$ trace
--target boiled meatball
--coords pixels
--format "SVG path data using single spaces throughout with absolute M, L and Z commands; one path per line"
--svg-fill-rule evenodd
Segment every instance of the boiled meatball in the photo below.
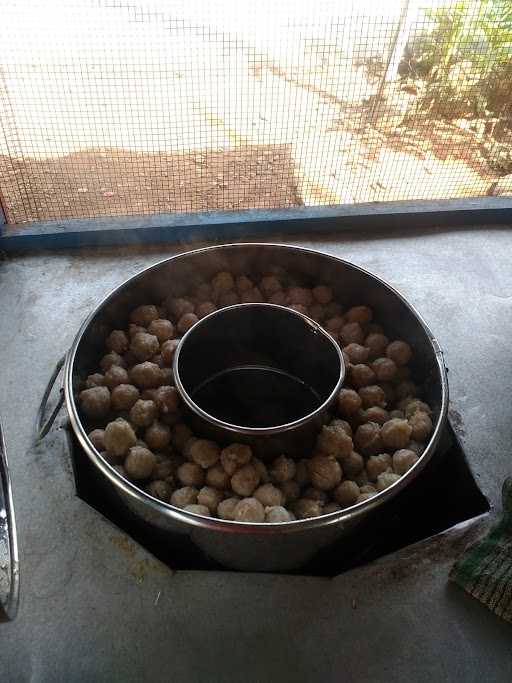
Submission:
M 216 489 L 212 487 L 207 486 L 203 486 L 199 491 L 197 499 L 197 503 L 200 505 L 204 505 L 208 509 L 211 514 L 215 514 L 217 510 L 219 504 L 224 497 L 223 493 Z
M 111 401 L 109 389 L 104 386 L 97 386 L 82 391 L 79 395 L 79 401 L 81 408 L 86 415 L 90 417 L 99 418 L 107 416 L 110 411 L 110 407 Z
M 125 332 L 121 330 L 113 330 L 109 335 L 106 340 L 105 344 L 108 349 L 117 353 L 121 355 L 125 353 L 128 350 L 129 342 L 128 338 Z
M 333 497 L 342 508 L 345 508 L 355 504 L 360 494 L 360 490 L 358 485 L 354 481 L 346 480 L 338 485 L 333 492 Z
M 348 456 L 343 458 L 341 462 L 344 474 L 348 477 L 355 477 L 362 471 L 364 466 L 364 462 L 363 458 L 358 452 L 352 451 Z
M 305 498 L 301 498 L 295 502 L 292 507 L 294 513 L 297 519 L 303 519 L 320 516 L 322 513 L 322 506 L 318 501 Z
M 411 437 L 412 429 L 406 420 L 402 420 L 393 418 L 384 424 L 381 429 L 381 436 L 383 444 L 387 447 L 393 449 L 399 449 L 406 448 Z
M 145 332 L 135 334 L 132 339 L 130 345 L 130 349 L 137 360 L 142 362 L 150 360 L 160 349 L 160 345 L 157 337 L 151 334 Z
M 230 479 L 228 474 L 220 464 L 216 464 L 206 470 L 206 482 L 209 486 L 223 490 L 227 489 L 229 486 Z
M 128 373 L 125 368 L 117 366 L 111 366 L 105 374 L 105 384 L 111 391 L 115 387 L 122 384 L 127 384 L 129 380 Z
M 95 429 L 88 434 L 88 437 L 92 444 L 97 450 L 101 452 L 105 450 L 105 443 L 104 439 L 105 433 L 103 429 Z
M 196 306 L 195 313 L 199 320 L 205 317 L 216 310 L 218 309 L 211 301 L 207 301 L 201 303 Z
M 310 306 L 313 302 L 313 295 L 311 290 L 303 287 L 290 287 L 287 292 L 289 301 L 291 305 L 298 304 L 302 305 L 306 307 Z
M 403 366 L 408 364 L 412 357 L 412 351 L 410 345 L 404 341 L 398 340 L 390 343 L 386 349 L 386 356 L 395 362 L 399 366 Z
M 337 399 L 337 405 L 339 413 L 343 416 L 349 417 L 358 412 L 362 405 L 362 401 L 361 398 L 357 392 L 351 389 L 342 389 L 339 393 Z
M 172 494 L 172 489 L 170 485 L 166 481 L 160 480 L 154 480 L 147 485 L 145 489 L 148 494 L 156 498 L 165 502 L 169 502 Z
M 376 481 L 379 475 L 387 471 L 391 471 L 392 460 L 389 454 L 382 453 L 382 454 L 369 457 L 366 463 L 366 471 L 370 481 Z
M 135 446 L 137 439 L 132 427 L 126 420 L 119 418 L 114 421 L 109 423 L 105 428 L 104 441 L 107 452 L 117 457 L 121 457 L 125 455 L 132 446 Z M 127 470 L 129 475 L 131 473 Z
M 128 454 L 124 462 L 124 468 L 131 479 L 138 480 L 147 479 L 151 476 L 156 465 L 156 457 L 151 451 L 143 447 L 135 445 L 129 449 Z
M 149 427 L 155 420 L 158 414 L 158 410 L 156 404 L 151 400 L 146 400 L 138 399 L 134 404 L 130 410 L 129 418 L 132 423 L 138 427 Z
M 365 454 L 370 455 L 377 452 L 382 449 L 382 442 L 381 431 L 383 428 L 378 423 L 369 422 L 359 426 L 356 431 L 354 437 L 354 443 L 359 451 Z
M 235 509 L 237 505 L 240 501 L 240 498 L 236 497 L 230 497 L 220 502 L 217 509 L 217 513 L 220 519 L 234 521 L 235 517 Z
M 236 289 L 239 294 L 253 289 L 254 285 L 253 281 L 245 275 L 241 275 L 236 278 L 235 285 Z
M 296 466 L 294 460 L 286 457 L 285 455 L 281 455 L 273 461 L 272 465 L 269 471 L 271 478 L 274 482 L 281 483 L 288 481 L 294 478 L 296 471 Z
M 388 382 L 394 379 L 396 375 L 397 371 L 397 367 L 394 361 L 389 358 L 380 357 L 374 360 L 371 365 L 372 370 L 374 371 L 378 381 L 381 382 Z
M 386 396 L 384 391 L 379 385 L 366 385 L 368 386 L 361 387 L 358 392 L 361 398 L 363 407 L 366 408 L 370 408 L 376 406 L 381 408 L 385 408 L 387 404 Z
M 171 504 L 179 508 L 184 508 L 188 505 L 196 504 L 198 493 L 198 489 L 194 487 L 189 486 L 185 486 L 174 491 L 171 497 Z
M 103 374 L 99 373 L 94 373 L 89 375 L 86 380 L 84 384 L 86 389 L 89 389 L 98 386 L 105 386 L 105 378 Z
M 197 438 L 191 446 L 189 452 L 190 458 L 204 469 L 206 469 L 216 464 L 220 458 L 221 452 L 220 447 L 212 441 Z
M 173 362 L 175 352 L 181 340 L 179 339 L 172 339 L 174 340 L 169 340 L 163 343 L 161 347 L 161 356 L 163 361 L 166 366 L 171 366 Z
M 197 463 L 189 462 L 185 462 L 177 468 L 176 475 L 180 483 L 184 486 L 192 486 L 199 487 L 203 486 L 205 479 L 204 471 Z
M 316 450 L 318 453 L 339 458 L 349 455 L 353 448 L 352 438 L 348 434 L 341 424 L 335 423 L 325 426 L 323 426 L 320 433 L 317 438 L 316 445 Z
M 171 386 L 160 386 L 158 389 L 154 390 L 154 401 L 159 411 L 164 414 L 172 413 L 176 413 L 179 407 L 179 395 L 177 389 Z
M 171 430 L 168 426 L 157 421 L 154 421 L 146 430 L 144 434 L 144 438 L 150 449 L 157 451 L 161 450 L 170 444 L 171 438 Z
M 291 513 L 285 508 L 281 506 L 270 506 L 265 509 L 265 522 L 270 523 L 282 523 L 289 522 L 293 520 Z
M 375 358 L 381 357 L 385 353 L 386 349 L 389 344 L 389 339 L 384 334 L 377 332 L 372 332 L 365 338 L 364 343 L 365 347 L 369 348 L 370 357 Z
M 259 284 L 261 291 L 268 297 L 282 290 L 282 286 L 278 278 L 274 275 L 270 275 L 262 278 Z
M 411 469 L 418 460 L 418 456 L 413 450 L 407 449 L 401 449 L 394 452 L 392 457 L 392 461 L 393 469 L 396 474 L 401 475 L 405 474 L 409 469 Z
M 237 503 L 234 509 L 233 514 L 235 521 L 244 522 L 253 522 L 257 523 L 264 522 L 265 518 L 265 514 L 263 506 L 257 499 L 249 497 L 241 500 Z
M 260 486 L 254 491 L 253 495 L 264 507 L 281 506 L 285 501 L 285 499 L 282 491 L 271 483 L 267 483 Z
M 245 497 L 251 496 L 260 482 L 260 477 L 255 467 L 251 463 L 238 468 L 231 478 L 231 488 L 235 494 Z
M 336 459 L 327 456 L 317 455 L 310 459 L 309 466 L 310 478 L 313 486 L 321 490 L 329 491 L 336 487 L 340 482 L 343 474 L 342 470 Z
M 362 364 L 357 364 L 350 367 L 349 377 L 352 384 L 357 388 L 361 388 L 361 387 L 375 384 L 376 376 L 374 372 L 368 365 Z
M 194 325 L 198 322 L 198 317 L 193 313 L 186 313 L 178 320 L 177 327 L 178 332 L 182 334 L 186 332 Z
M 151 362 L 144 362 L 133 366 L 129 372 L 131 382 L 136 386 L 142 389 L 156 388 L 162 383 L 162 373 L 160 368 L 155 364 Z
M 224 469 L 229 476 L 232 476 L 236 471 L 236 470 L 250 462 L 252 456 L 252 452 L 250 447 L 244 444 L 232 444 L 222 450 L 220 457 L 221 463 Z
M 232 274 L 227 271 L 222 271 L 217 274 L 212 280 L 211 284 L 214 292 L 218 295 L 222 294 L 231 290 L 235 288 L 235 282 Z
M 359 323 L 357 322 L 348 322 L 342 327 L 341 332 L 341 336 L 345 345 L 348 345 L 353 343 L 357 344 L 362 345 L 364 341 L 365 335 Z
M 185 511 L 204 516 L 211 517 L 211 512 L 207 506 L 200 504 L 189 504 L 183 508 Z
M 409 425 L 411 428 L 411 438 L 416 441 L 426 441 L 432 432 L 433 430 L 433 424 L 429 415 L 424 412 L 415 412 L 408 420 Z
M 281 484 L 280 484 L 279 488 L 282 493 L 286 504 L 293 502 L 300 497 L 300 487 L 296 480 L 290 480 Z
M 130 321 L 133 323 L 142 327 L 146 327 L 154 320 L 158 319 L 159 315 L 157 308 L 153 305 L 141 305 L 132 311 L 130 315 Z
M 409 418 L 413 415 L 418 412 L 426 413 L 428 416 L 432 416 L 432 411 L 429 405 L 419 399 L 413 399 L 407 402 L 405 409 L 405 417 Z
M 393 484 L 400 479 L 400 476 L 392 472 L 384 472 L 378 476 L 377 481 L 377 491 L 381 492 Z
M 318 285 L 312 289 L 312 293 L 314 300 L 323 305 L 327 305 L 332 301 L 333 295 L 332 289 L 330 287 L 323 285 Z
M 178 320 L 184 315 L 189 313 L 193 313 L 194 309 L 194 304 L 190 300 L 183 298 L 179 297 L 177 298 L 171 298 L 166 301 L 166 307 L 168 311 L 173 315 L 174 320 Z
M 352 364 L 363 364 L 367 361 L 369 354 L 369 349 L 366 347 L 356 343 L 352 343 L 344 347 L 343 350 L 348 356 Z
M 378 406 L 373 406 L 368 408 L 360 413 L 360 419 L 361 423 L 370 422 L 374 422 L 381 425 L 388 421 L 391 417 L 390 413 L 386 410 Z
M 126 367 L 126 360 L 122 356 L 112 351 L 101 358 L 100 366 L 103 373 L 105 373 L 113 366 Z
M 217 301 L 219 308 L 222 308 L 234 305 L 239 304 L 241 300 L 239 295 L 234 291 L 229 291 L 224 293 L 219 296 Z M 243 296 L 244 296 L 248 293 L 244 293 Z
M 153 320 L 148 327 L 148 333 L 156 337 L 159 343 L 161 344 L 168 340 L 172 339 L 174 335 L 174 327 L 171 321 L 167 319 L 162 319 L 158 318 L 160 319 Z

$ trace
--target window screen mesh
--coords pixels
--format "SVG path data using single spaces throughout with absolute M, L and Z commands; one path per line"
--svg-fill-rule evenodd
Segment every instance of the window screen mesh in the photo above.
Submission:
M 133 3 L 102 0 L 11 0 L 2 7 L 0 39 L 0 192 L 8 222 L 182 211 L 282 207 L 394 200 L 455 198 L 507 192 L 507 174 L 512 173 L 512 1 L 364 1 L 259 0 L 254 2 L 235 0 L 142 0 Z

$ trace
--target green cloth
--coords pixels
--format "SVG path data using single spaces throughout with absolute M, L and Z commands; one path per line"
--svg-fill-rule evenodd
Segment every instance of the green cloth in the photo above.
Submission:
M 503 513 L 499 522 L 488 534 L 485 538 L 468 549 L 464 555 L 451 570 L 450 579 L 454 581 L 493 612 L 507 621 L 512 623 L 512 478 L 508 478 L 503 485 Z

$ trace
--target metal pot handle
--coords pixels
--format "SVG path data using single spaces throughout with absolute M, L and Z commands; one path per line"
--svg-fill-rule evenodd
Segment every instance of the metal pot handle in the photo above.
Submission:
M 18 610 L 19 596 L 19 564 L 16 529 L 8 464 L 1 424 L 0 422 L 0 622 L 5 622 L 14 619 Z
M 36 442 L 44 438 L 52 426 L 58 413 L 63 405 L 64 399 L 64 394 L 63 387 L 60 388 L 60 395 L 57 404 L 51 414 L 46 421 L 44 419 L 48 401 L 51 392 L 54 386 L 56 380 L 61 371 L 66 359 L 66 355 L 64 355 L 57 363 L 47 385 L 46 389 L 44 393 L 38 410 L 36 424 Z

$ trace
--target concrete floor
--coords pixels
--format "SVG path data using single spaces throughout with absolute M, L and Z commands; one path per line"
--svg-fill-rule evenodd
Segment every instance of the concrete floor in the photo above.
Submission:
M 491 521 L 483 518 L 333 579 L 206 572 L 171 572 L 75 496 L 64 432 L 56 428 L 39 446 L 32 446 L 34 416 L 54 363 L 67 350 L 82 320 L 109 290 L 139 270 L 179 250 L 173 246 L 109 249 L 24 255 L 0 261 L 0 358 L 2 385 L 0 407 L 11 465 L 21 558 L 22 584 L 20 611 L 15 623 L 0 625 L 0 679 L 7 681 L 175 680 L 180 681 L 416 681 L 512 681 L 512 628 L 447 581 L 449 569 L 468 541 L 482 533 Z M 512 336 L 512 232 L 503 228 L 484 227 L 467 230 L 343 234 L 311 240 L 287 237 L 283 241 L 317 248 L 362 265 L 400 289 L 427 321 L 444 349 L 449 375 L 453 415 L 478 483 L 495 508 L 499 508 L 501 482 L 511 471 L 510 447 L 512 426 L 510 340 Z

